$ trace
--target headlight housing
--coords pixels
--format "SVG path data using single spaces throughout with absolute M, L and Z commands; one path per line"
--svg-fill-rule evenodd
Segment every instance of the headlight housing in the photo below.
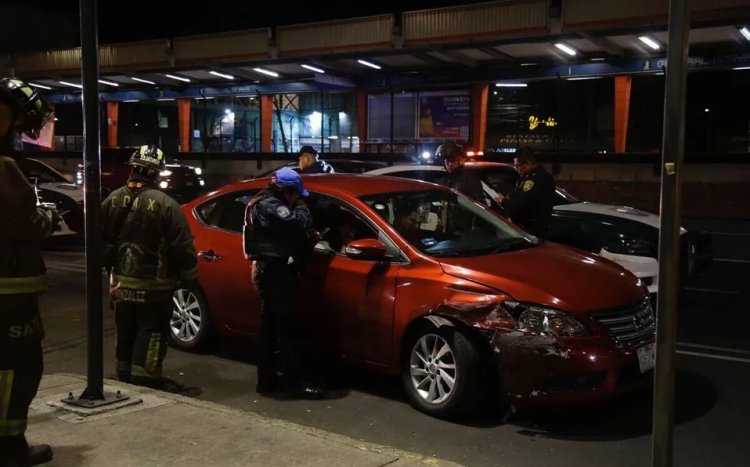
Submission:
M 654 257 L 656 253 L 656 249 L 654 243 L 648 240 L 620 238 L 610 242 L 602 248 L 611 253 L 638 256 Z
M 509 302 L 507 301 L 502 304 L 516 320 L 516 330 L 529 333 L 563 337 L 582 336 L 591 335 L 590 331 L 577 320 L 565 312 L 544 307 L 544 306 L 533 304 L 524 304 L 516 302 Z
M 194 170 L 195 174 L 198 175 L 202 175 L 202 169 L 198 167 L 195 167 Z

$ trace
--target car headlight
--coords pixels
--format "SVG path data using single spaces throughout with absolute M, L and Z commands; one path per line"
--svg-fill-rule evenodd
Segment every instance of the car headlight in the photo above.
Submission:
M 172 171 L 167 169 L 160 171 L 160 176 L 163 177 L 168 177 L 172 175 Z
M 202 169 L 198 167 L 197 167 L 193 169 L 195 170 L 194 171 L 196 175 L 202 175 Z
M 167 181 L 161 181 L 159 184 L 160 188 L 164 189 L 168 188 L 169 184 Z
M 590 335 L 589 330 L 573 317 L 564 312 L 533 304 L 524 304 L 516 302 L 509 302 L 507 301 L 502 304 L 516 320 L 516 329 L 523 332 L 538 334 L 567 337 L 572 336 L 581 336 Z
M 606 250 L 611 253 L 620 254 L 639 256 L 647 256 L 652 257 L 656 254 L 654 244 L 650 241 L 638 239 L 630 239 L 620 238 L 609 243 L 603 247 Z

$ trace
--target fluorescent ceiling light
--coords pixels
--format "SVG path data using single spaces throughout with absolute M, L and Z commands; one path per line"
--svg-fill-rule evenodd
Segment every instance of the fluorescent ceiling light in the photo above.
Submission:
M 538 65 L 538 63 L 532 62 L 530 63 L 522 63 L 519 65 L 523 67 L 526 66 L 533 66 Z
M 191 80 L 187 78 L 179 76 L 168 74 L 163 75 L 165 76 L 172 79 L 181 81 L 186 82 L 190 82 Z
M 565 79 L 571 81 L 586 80 L 590 80 L 601 79 L 601 77 L 599 76 L 591 76 L 587 77 L 573 77 L 567 78 Z
M 498 87 L 521 88 L 523 88 L 527 87 L 527 83 L 495 83 L 495 86 Z
M 81 89 L 83 88 L 83 86 L 79 84 L 72 83 L 65 81 L 57 81 L 61 84 L 68 86 L 75 87 Z
M 110 86 L 119 87 L 119 84 L 114 82 L 101 79 L 99 79 L 98 82 L 102 84 L 105 84 Z
M 596 58 L 591 58 L 590 61 L 595 61 L 593 62 L 600 61 L 605 61 L 606 59 L 606 57 L 594 57 Z
M 358 58 L 357 62 L 365 66 L 376 69 L 381 69 L 381 66 L 380 66 L 376 64 L 365 60 L 359 59 Z
M 639 40 L 654 50 L 657 51 L 661 48 L 660 44 L 651 38 L 647 36 L 641 36 L 640 35 Z
M 747 27 L 743 27 L 739 29 L 739 32 L 744 36 L 746 40 L 750 41 L 750 29 L 749 31 Z
M 311 71 L 323 74 L 326 72 L 324 70 L 310 65 L 305 64 L 301 64 L 300 66 Z
M 261 68 L 253 68 L 254 71 L 258 73 L 264 74 L 273 77 L 279 77 L 279 74 L 275 72 Z
M 735 67 L 731 69 L 733 70 L 750 70 L 750 66 L 746 66 L 742 67 Z
M 129 100 L 123 100 L 122 102 L 128 103 L 132 103 L 139 102 L 139 100 L 137 99 L 133 99 Z
M 215 76 L 221 77 L 226 79 L 233 80 L 234 78 L 234 76 L 227 74 L 222 73 L 215 71 L 211 70 L 213 71 L 209 71 L 209 73 Z
M 157 84 L 155 82 L 143 79 L 136 77 L 131 77 L 132 80 L 143 83 L 153 85 Z
M 160 98 L 156 100 L 159 101 L 164 102 L 167 101 L 173 101 L 176 99 L 172 98 Z
M 554 43 L 555 47 L 571 56 L 575 56 L 577 53 L 577 51 L 571 47 L 563 43 Z
M 33 87 L 49 90 L 53 89 L 51 87 L 35 83 L 29 82 L 28 84 Z

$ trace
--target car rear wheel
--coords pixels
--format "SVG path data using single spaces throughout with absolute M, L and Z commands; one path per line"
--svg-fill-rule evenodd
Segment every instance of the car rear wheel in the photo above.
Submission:
M 175 347 L 182 350 L 195 351 L 202 349 L 207 345 L 210 336 L 209 321 L 205 298 L 200 290 L 194 289 L 177 289 L 173 295 L 173 309 L 170 324 L 170 331 L 169 335 L 171 344 Z
M 404 356 L 402 377 L 404 386 L 409 397 L 416 408 L 428 414 L 443 418 L 454 418 L 470 414 L 480 399 L 480 355 L 475 345 L 465 333 L 454 328 L 444 326 L 440 328 L 426 328 L 410 341 L 409 350 Z

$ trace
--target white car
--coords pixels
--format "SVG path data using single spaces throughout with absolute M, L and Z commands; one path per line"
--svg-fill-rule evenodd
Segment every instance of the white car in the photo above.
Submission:
M 658 288 L 658 260 L 659 216 L 627 206 L 619 206 L 580 201 L 561 188 L 557 187 L 555 204 L 550 224 L 549 240 L 593 252 L 616 262 L 630 271 L 646 284 L 650 293 L 655 294 Z M 485 194 L 485 203 L 502 214 L 502 208 L 494 201 L 499 193 L 506 195 L 514 189 L 519 176 L 512 165 L 492 162 L 468 162 L 465 169 L 475 171 L 482 181 Z M 711 236 L 703 232 L 689 232 L 683 228 L 681 232 L 681 257 L 684 273 L 691 275 L 711 261 Z M 443 185 L 448 185 L 448 174 L 444 167 L 432 165 L 407 164 L 391 166 L 367 172 L 372 175 L 387 175 L 427 181 Z

